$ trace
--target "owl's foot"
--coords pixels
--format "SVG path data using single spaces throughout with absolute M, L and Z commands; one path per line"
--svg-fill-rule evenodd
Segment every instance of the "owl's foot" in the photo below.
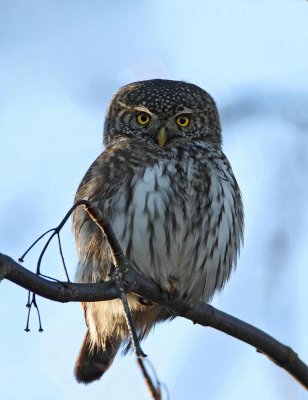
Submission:
M 171 277 L 168 281 L 169 285 L 169 288 L 167 289 L 160 287 L 161 292 L 164 294 L 165 299 L 169 302 L 171 302 L 179 297 L 180 293 L 179 288 L 179 284 L 177 280 L 175 278 Z M 142 305 L 147 306 L 154 306 L 153 302 L 145 298 L 140 296 L 139 301 Z
M 121 279 L 124 286 L 130 286 L 133 280 L 132 277 L 132 275 L 129 268 L 122 267 L 115 267 L 115 265 L 113 264 L 111 264 L 108 275 L 109 279 L 115 280 L 116 278 L 115 274 L 116 275 L 118 276 L 119 274 L 121 275 Z

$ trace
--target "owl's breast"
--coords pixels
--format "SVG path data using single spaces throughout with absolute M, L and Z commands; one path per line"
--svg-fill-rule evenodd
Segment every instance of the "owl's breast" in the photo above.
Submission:
M 114 180 L 109 176 L 108 182 L 102 181 L 98 173 L 93 182 L 89 181 L 88 186 L 96 185 L 92 200 L 96 201 L 112 225 L 121 246 L 135 268 L 145 275 L 153 279 L 165 290 L 170 290 L 170 282 L 178 282 L 180 290 L 190 304 L 210 300 L 216 288 L 221 288 L 230 275 L 231 270 L 236 261 L 243 230 L 243 213 L 240 193 L 229 163 L 222 153 L 212 155 L 205 152 L 197 151 L 195 157 L 185 151 L 181 157 L 151 160 L 145 160 L 143 153 L 138 160 L 135 152 L 133 162 L 128 165 L 125 159 L 115 170 L 116 174 Z M 91 225 L 76 218 L 76 227 L 78 234 L 80 258 L 80 281 L 87 280 L 89 274 L 92 281 L 104 277 L 109 270 L 112 257 L 99 231 L 89 231 Z
M 194 177 L 193 166 L 186 164 L 184 168 L 169 160 L 168 163 L 158 162 L 152 166 L 138 169 L 133 176 L 125 186 L 125 190 L 120 191 L 114 203 L 112 220 L 111 221 L 117 236 L 130 261 L 143 273 L 158 281 L 165 289 L 169 289 L 169 279 L 181 275 L 181 270 L 187 262 L 187 249 L 193 245 L 190 235 L 193 219 L 192 215 L 197 198 L 194 183 Z M 127 207 L 123 207 L 125 203 Z

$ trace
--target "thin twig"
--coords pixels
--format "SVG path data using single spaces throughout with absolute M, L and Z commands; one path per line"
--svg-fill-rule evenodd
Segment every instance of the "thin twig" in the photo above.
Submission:
M 157 379 L 157 385 L 155 386 L 151 378 L 146 369 L 143 361 L 141 358 L 137 357 L 137 363 L 140 368 L 148 388 L 149 392 L 152 397 L 153 400 L 161 400 L 161 395 L 160 385 Z
M 113 280 L 119 293 L 119 297 L 122 303 L 124 311 L 124 315 L 130 339 L 135 353 L 138 358 L 143 358 L 148 356 L 143 352 L 140 343 L 139 338 L 138 338 L 134 323 L 132 316 L 127 299 L 123 283 L 122 273 L 120 269 L 116 266 L 113 276 Z
M 125 257 L 124 253 L 110 224 L 107 220 L 104 220 L 102 213 L 99 209 L 91 204 L 91 202 L 82 200 L 75 204 L 83 204 L 85 209 L 91 218 L 103 232 L 106 237 L 114 258 L 115 265 L 120 266 L 124 269 L 129 270 L 130 268 L 130 263 L 126 257 Z
M 67 269 L 66 265 L 62 248 L 61 240 L 59 232 L 57 232 L 58 245 L 61 258 L 62 263 L 65 273 L 66 277 L 68 282 L 70 282 L 70 280 Z
M 95 207 L 94 207 L 89 203 L 84 205 L 85 210 L 93 221 L 101 230 L 105 236 L 112 252 L 115 269 L 112 276 L 118 291 L 119 297 L 123 306 L 125 319 L 131 342 L 137 357 L 148 357 L 143 351 L 141 347 L 129 306 L 123 283 L 123 272 L 130 272 L 129 263 L 122 250 L 110 224 L 104 221 L 101 212 Z
M 34 246 L 46 235 L 51 232 L 55 230 L 54 229 L 53 227 L 52 229 L 50 229 L 43 233 L 40 237 L 36 239 L 26 251 L 18 260 L 19 262 L 23 262 L 25 257 Z
M 49 229 L 44 233 L 37 239 L 36 239 L 26 251 L 18 260 L 20 262 L 24 262 L 24 258 L 35 245 L 48 233 L 53 232 L 45 244 L 40 254 L 37 264 L 37 268 L 36 273 L 40 275 L 40 268 L 43 257 L 51 241 L 56 234 L 58 237 L 58 241 L 60 253 L 62 260 L 65 272 L 67 276 L 68 282 L 69 279 L 66 268 L 63 256 L 60 238 L 59 234 L 65 224 L 75 209 L 81 205 L 88 204 L 90 203 L 84 200 L 82 200 L 75 203 L 69 210 L 56 228 Z
M 34 293 L 32 293 L 32 299 L 30 303 L 31 291 L 29 291 L 28 294 L 28 298 L 26 306 L 28 310 L 27 314 L 26 327 L 24 330 L 27 332 L 31 331 L 30 330 L 29 324 L 30 326 L 30 318 L 32 307 L 33 305 L 35 309 L 36 309 L 39 322 L 39 332 L 43 332 L 40 313 L 36 300 L 36 294 Z

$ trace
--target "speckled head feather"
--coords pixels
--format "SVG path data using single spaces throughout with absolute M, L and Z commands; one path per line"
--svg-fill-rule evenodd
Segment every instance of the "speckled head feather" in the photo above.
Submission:
M 191 125 L 192 130 L 186 130 L 185 134 L 191 136 L 199 137 L 206 136 L 208 141 L 221 144 L 221 131 L 218 113 L 214 100 L 207 92 L 196 85 L 180 81 L 156 79 L 131 83 L 120 88 L 113 98 L 108 111 L 104 132 L 104 144 L 108 145 L 113 138 L 113 135 L 117 136 L 118 132 L 134 136 L 141 132 L 134 124 L 129 131 L 129 118 L 124 119 L 121 110 L 134 112 L 134 111 L 143 109 L 155 116 L 163 123 L 173 116 L 187 112 L 192 113 L 195 117 L 195 123 Z
M 121 88 L 114 99 L 134 106 L 142 105 L 146 106 L 151 112 L 161 115 L 170 116 L 182 111 L 187 107 L 193 110 L 203 110 L 209 106 L 214 106 L 214 102 L 210 95 L 206 91 L 195 85 L 181 81 L 166 80 L 158 79 L 154 79 L 152 80 L 142 81 L 129 84 Z

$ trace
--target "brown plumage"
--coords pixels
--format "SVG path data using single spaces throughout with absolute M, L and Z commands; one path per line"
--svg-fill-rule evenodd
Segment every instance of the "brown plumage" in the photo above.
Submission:
M 94 202 L 111 224 L 124 251 L 136 270 L 153 279 L 166 291 L 172 291 L 175 287 L 186 303 L 193 306 L 211 299 L 215 291 L 223 287 L 236 263 L 243 232 L 243 209 L 240 192 L 229 162 L 221 149 L 221 132 L 218 114 L 214 101 L 205 91 L 194 85 L 182 82 L 163 80 L 152 80 L 129 84 L 120 89 L 112 100 L 105 123 L 104 142 L 106 149 L 89 168 L 77 191 L 76 200 L 85 199 Z M 121 305 L 118 299 L 106 302 L 84 303 L 84 308 L 88 331 L 75 368 L 75 375 L 79 382 L 88 383 L 99 378 L 110 366 L 119 348 L 124 345 L 129 348 L 129 339 Z M 78 208 L 74 214 L 73 222 L 79 258 L 77 282 L 92 282 L 108 279 L 112 261 L 110 250 L 101 233 L 82 208 Z M 137 296 L 130 294 L 128 298 L 137 331 L 141 339 L 147 335 L 156 322 L 171 318 L 166 310 L 158 306 L 146 306 Z

